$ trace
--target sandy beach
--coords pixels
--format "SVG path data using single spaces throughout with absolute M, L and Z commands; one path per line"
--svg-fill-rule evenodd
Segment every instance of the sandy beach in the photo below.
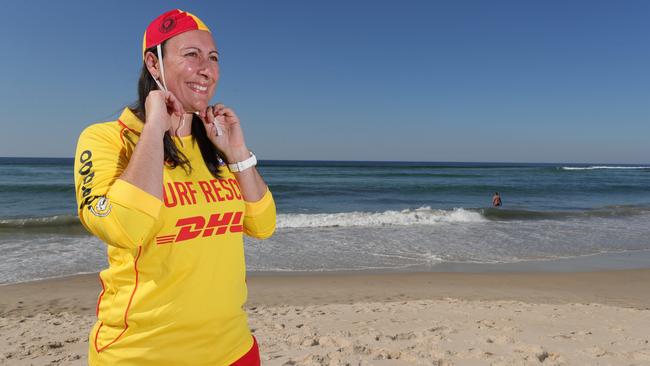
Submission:
M 259 275 L 249 277 L 249 303 L 250 325 L 259 341 L 264 365 L 631 365 L 650 365 L 650 270 L 623 270 L 617 271 L 562 273 L 400 273 L 381 274 Z M 93 274 L 0 286 L 0 365 L 86 365 L 87 334 L 94 320 L 95 303 L 99 288 L 97 275 Z

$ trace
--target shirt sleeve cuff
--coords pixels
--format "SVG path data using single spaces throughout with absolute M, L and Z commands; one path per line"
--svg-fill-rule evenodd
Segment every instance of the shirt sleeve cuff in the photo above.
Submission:
M 158 217 L 163 202 L 153 195 L 126 181 L 121 179 L 117 179 L 112 186 L 110 190 L 110 199 L 126 207 L 136 209 L 154 218 Z
M 251 202 L 245 201 L 245 208 L 246 216 L 255 216 L 259 214 L 264 212 L 273 202 L 273 198 L 271 193 L 267 186 L 267 190 L 261 199 L 255 202 Z

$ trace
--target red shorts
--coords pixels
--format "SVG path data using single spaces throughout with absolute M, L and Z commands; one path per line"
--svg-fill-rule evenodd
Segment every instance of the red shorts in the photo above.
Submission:
M 258 345 L 254 336 L 253 337 L 254 342 L 250 350 L 238 360 L 231 364 L 231 366 L 260 366 L 261 363 L 260 358 L 259 349 Z

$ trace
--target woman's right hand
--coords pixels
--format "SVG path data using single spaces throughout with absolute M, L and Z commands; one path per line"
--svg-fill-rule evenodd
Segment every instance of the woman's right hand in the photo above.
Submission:
M 152 90 L 148 95 L 145 101 L 145 106 L 146 120 L 145 127 L 154 128 L 162 135 L 172 127 L 172 115 L 183 116 L 184 110 L 181 104 L 175 96 L 170 91 Z

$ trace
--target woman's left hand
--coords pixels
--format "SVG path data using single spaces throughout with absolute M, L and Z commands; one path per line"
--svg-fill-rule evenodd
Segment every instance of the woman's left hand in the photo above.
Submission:
M 247 159 L 251 155 L 245 144 L 242 128 L 238 117 L 233 110 L 220 103 L 213 106 L 209 106 L 204 113 L 200 116 L 206 129 L 207 135 L 211 142 L 221 151 L 225 154 L 228 163 L 233 163 Z M 216 135 L 218 127 L 220 134 Z

